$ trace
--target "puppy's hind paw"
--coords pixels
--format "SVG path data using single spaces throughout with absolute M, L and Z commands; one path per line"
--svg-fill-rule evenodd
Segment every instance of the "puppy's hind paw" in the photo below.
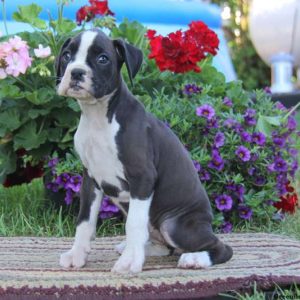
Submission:
M 207 251 L 200 251 L 202 252 L 187 253 L 183 253 L 180 257 L 180 258 L 178 262 L 178 267 L 188 269 L 188 268 L 192 269 L 207 268 L 211 266 L 212 266 L 212 264 L 211 260 Z
M 59 263 L 62 267 L 67 268 L 73 267 L 77 268 L 81 268 L 82 267 L 86 264 L 87 260 L 88 253 L 82 248 L 72 248 L 72 249 L 68 251 L 61 254 Z

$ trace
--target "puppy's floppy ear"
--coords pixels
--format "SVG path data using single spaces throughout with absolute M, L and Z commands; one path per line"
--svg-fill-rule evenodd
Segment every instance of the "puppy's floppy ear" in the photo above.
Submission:
M 143 55 L 142 51 L 134 46 L 133 46 L 121 39 L 117 39 L 113 41 L 114 46 L 115 46 L 118 57 L 121 62 L 121 64 L 125 62 L 131 84 L 132 86 L 133 84 L 132 79 L 133 79 L 139 70 L 142 64 L 143 60 Z
M 71 40 L 71 38 L 68 38 L 63 44 L 60 50 L 59 54 L 56 58 L 55 64 L 56 76 L 56 84 L 57 86 L 60 82 L 61 80 L 60 76 L 61 78 L 61 71 L 60 73 L 61 67 L 61 56 L 63 51 L 69 44 Z

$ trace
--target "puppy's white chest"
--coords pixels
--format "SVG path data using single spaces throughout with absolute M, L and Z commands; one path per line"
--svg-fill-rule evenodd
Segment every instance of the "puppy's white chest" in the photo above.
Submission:
M 100 186 L 104 181 L 119 188 L 121 191 L 120 179 L 124 179 L 124 173 L 123 166 L 118 157 L 118 152 L 115 138 L 119 130 L 119 123 L 113 118 L 111 123 L 109 123 L 106 117 L 99 117 L 96 119 L 89 119 L 85 116 L 81 116 L 80 122 L 74 138 L 75 148 L 81 158 L 83 165 L 87 168 L 89 175 L 95 179 Z

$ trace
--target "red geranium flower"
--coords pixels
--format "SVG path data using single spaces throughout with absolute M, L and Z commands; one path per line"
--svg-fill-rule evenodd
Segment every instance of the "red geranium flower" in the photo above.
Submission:
M 81 25 L 82 22 L 85 21 L 87 22 L 91 20 L 97 15 L 114 15 L 114 13 L 108 8 L 108 4 L 107 0 L 102 1 L 98 0 L 89 0 L 90 6 L 87 5 L 82 7 L 77 11 L 76 16 L 76 20 L 78 25 Z
M 114 13 L 108 8 L 108 1 L 106 0 L 102 1 L 98 0 L 89 0 L 89 3 L 90 1 L 92 11 L 94 14 L 95 15 L 99 14 L 100 15 L 112 15 L 113 17 Z
M 295 213 L 296 208 L 298 201 L 298 197 L 296 193 L 294 193 L 294 188 L 291 186 L 289 181 L 286 185 L 286 188 L 289 193 L 284 196 L 282 196 L 280 197 L 281 201 L 274 203 L 274 205 L 278 210 L 282 210 L 282 212 L 287 212 L 292 214 Z
M 190 71 L 200 72 L 200 67 L 196 64 L 203 59 L 209 53 L 215 55 L 218 48 L 219 42 L 217 35 L 202 22 L 198 21 L 199 22 L 193 22 L 189 25 L 189 29 L 183 33 L 180 29 L 174 33 L 170 33 L 166 38 L 160 35 L 155 36 L 157 31 L 151 30 L 147 31 L 146 35 L 150 42 L 151 53 L 149 55 L 149 59 L 155 59 L 157 65 L 161 71 L 169 70 L 178 73 L 182 73 Z

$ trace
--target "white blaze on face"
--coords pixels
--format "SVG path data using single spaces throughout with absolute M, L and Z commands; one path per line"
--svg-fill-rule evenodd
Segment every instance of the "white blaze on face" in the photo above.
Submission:
M 91 68 L 87 64 L 87 59 L 88 51 L 90 47 L 93 43 L 96 36 L 97 36 L 97 32 L 91 31 L 87 31 L 82 34 L 79 47 L 75 56 L 74 61 L 70 62 L 67 67 L 60 83 L 57 90 L 58 94 L 64 96 L 68 96 L 76 98 L 80 100 L 83 99 L 92 98 L 91 91 L 92 79 L 91 81 L 92 76 L 92 72 Z M 71 79 L 71 71 L 77 68 L 81 69 L 87 72 L 84 76 L 84 81 L 79 83 L 79 84 L 82 89 L 78 90 L 74 90 L 74 89 L 70 87 Z

